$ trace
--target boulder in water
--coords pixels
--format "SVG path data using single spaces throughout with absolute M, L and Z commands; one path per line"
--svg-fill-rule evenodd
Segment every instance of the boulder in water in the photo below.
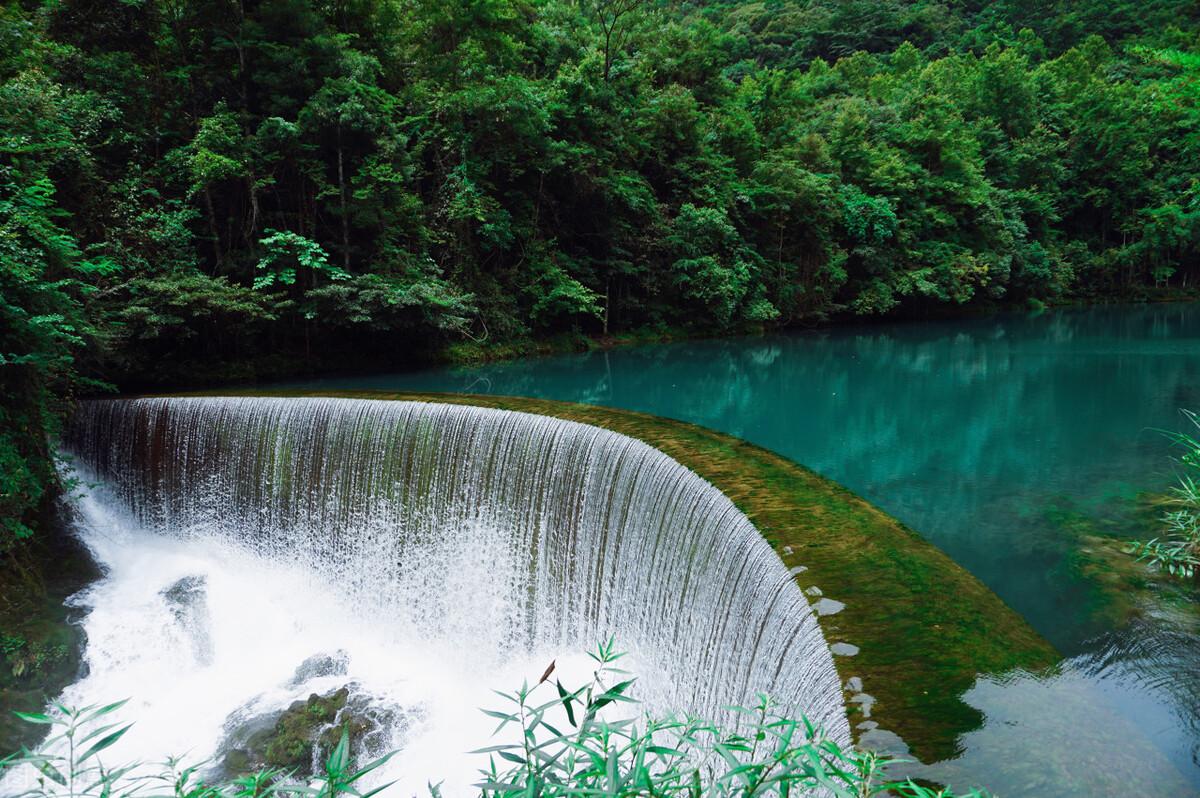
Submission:
M 351 756 L 360 760 L 385 754 L 392 741 L 397 724 L 408 725 L 407 713 L 393 707 L 381 706 L 368 695 L 353 690 L 358 686 L 353 683 L 322 695 L 314 693 L 304 700 L 294 702 L 285 710 L 248 718 L 230 733 L 221 747 L 224 752 L 219 770 L 221 776 L 231 777 L 269 768 L 279 768 L 301 778 L 313 775 L 319 770 L 321 761 L 339 741 L 343 733 L 349 734 Z
M 189 575 L 178 580 L 160 592 L 166 601 L 173 614 L 179 619 L 198 604 L 204 602 L 207 583 L 206 577 L 202 575 Z
M 319 653 L 306 658 L 297 668 L 288 686 L 298 686 L 311 679 L 332 676 L 344 676 L 347 672 L 349 661 L 348 653 L 340 649 L 331 654 Z
M 211 621 L 207 599 L 207 578 L 202 575 L 189 575 L 178 580 L 160 592 L 176 623 L 188 640 L 196 662 L 202 665 L 212 664 L 213 656 L 213 648 L 210 631 Z

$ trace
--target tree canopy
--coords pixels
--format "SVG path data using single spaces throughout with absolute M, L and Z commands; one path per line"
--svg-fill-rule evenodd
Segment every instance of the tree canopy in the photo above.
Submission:
M 67 396 L 81 378 L 146 381 L 197 374 L 197 363 L 248 376 L 250 362 L 366 351 L 409 358 L 464 337 L 501 341 L 573 331 L 598 335 L 667 324 L 711 332 L 988 303 L 1112 296 L 1191 288 L 1200 274 L 1200 9 L 1190 0 L 1060 0 L 1047 4 L 961 0 L 774 0 L 712 3 L 616 0 L 7 0 L 0 11 L 0 360 L 12 383 Z

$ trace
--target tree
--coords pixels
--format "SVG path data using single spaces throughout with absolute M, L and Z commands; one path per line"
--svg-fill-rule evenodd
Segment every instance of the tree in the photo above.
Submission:
M 603 58 L 603 66 L 602 75 L 605 82 L 609 81 L 613 64 L 617 54 L 622 50 L 627 41 L 637 13 L 643 5 L 642 0 L 586 0 L 589 13 L 601 30 L 601 47 Z

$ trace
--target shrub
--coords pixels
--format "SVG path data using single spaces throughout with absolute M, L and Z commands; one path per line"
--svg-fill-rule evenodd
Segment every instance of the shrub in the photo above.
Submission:
M 1176 486 L 1172 489 L 1168 500 L 1171 509 L 1162 516 L 1163 534 L 1148 541 L 1136 541 L 1131 544 L 1130 552 L 1159 569 L 1182 578 L 1195 578 L 1200 571 L 1200 483 L 1200 440 L 1187 433 L 1168 433 L 1174 444 L 1184 449 L 1178 460 L 1183 469 Z M 1200 430 L 1200 417 L 1189 411 L 1182 411 L 1196 428 Z

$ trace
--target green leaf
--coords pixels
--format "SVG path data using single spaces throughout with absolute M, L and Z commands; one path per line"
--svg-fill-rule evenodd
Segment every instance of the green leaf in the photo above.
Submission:
M 114 744 L 124 735 L 133 724 L 131 723 L 118 730 L 104 737 L 90 747 L 81 755 L 77 757 L 77 762 L 83 762 Z
M 32 761 L 31 763 L 44 775 L 52 781 L 64 787 L 67 783 L 65 776 L 48 761 Z
M 35 724 L 50 725 L 58 722 L 49 716 L 42 713 L 29 713 L 12 711 L 15 716 L 26 722 Z
M 577 726 L 573 706 L 573 694 L 568 692 L 557 678 L 555 682 L 557 691 L 564 707 L 569 721 L 572 726 Z

